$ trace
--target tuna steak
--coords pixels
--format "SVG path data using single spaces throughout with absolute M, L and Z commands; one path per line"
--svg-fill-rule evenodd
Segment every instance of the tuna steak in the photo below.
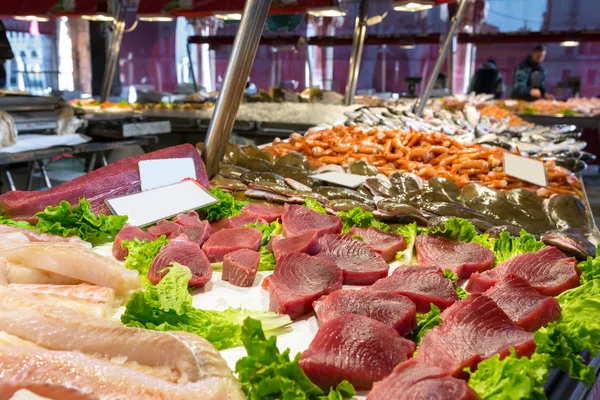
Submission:
M 575 258 L 570 258 L 554 247 L 549 246 L 535 253 L 525 253 L 515 257 L 501 264 L 492 270 L 479 274 L 473 274 L 467 285 L 466 290 L 472 293 L 484 292 L 508 274 L 513 274 L 524 279 L 535 289 L 542 294 L 548 296 L 556 296 L 564 291 L 579 286 L 578 271 Z
M 341 220 L 338 216 L 333 216 L 320 213 L 300 205 L 295 205 L 285 204 L 284 208 L 284 212 L 282 216 L 282 231 L 284 236 L 292 236 L 303 232 L 310 229 L 314 229 L 318 231 L 319 236 L 330 233 L 335 234 L 340 234 L 342 226 Z
M 256 251 L 259 249 L 262 238 L 262 234 L 258 229 L 252 228 L 235 228 L 231 229 L 223 229 L 212 235 L 209 238 L 201 248 L 211 262 L 218 262 L 222 261 L 225 254 L 244 248 Z
M 405 335 L 411 332 L 416 326 L 416 308 L 414 303 L 406 297 L 392 293 L 377 292 L 362 290 L 338 290 L 330 294 L 321 298 L 313 303 L 313 307 L 321 324 L 325 323 L 344 314 L 354 314 L 363 315 L 391 326 L 401 335 Z
M 293 253 L 281 257 L 274 272 L 269 278 L 269 289 L 270 303 L 269 310 L 281 314 L 288 314 L 290 318 L 295 319 L 311 311 L 313 302 L 322 296 L 342 288 L 342 272 L 334 265 L 315 257 L 300 253 Z
M 425 363 L 438 366 L 451 375 L 457 377 L 467 377 L 465 367 L 474 370 L 479 362 L 498 354 L 502 358 L 509 355 L 509 349 L 514 348 L 518 357 L 529 356 L 535 351 L 535 345 L 532 334 L 515 325 L 504 311 L 489 297 L 479 294 L 473 294 L 469 298 L 456 303 L 441 314 L 441 324 L 427 332 L 423 338 L 418 351 L 417 359 Z
M 443 237 L 432 235 L 419 235 L 416 239 L 416 247 L 417 257 L 419 265 L 426 267 L 438 267 L 444 269 L 450 269 L 461 278 L 468 278 L 472 273 L 484 271 L 492 267 L 494 263 L 494 255 L 491 250 L 477 243 L 468 243 L 451 240 Z
M 180 225 L 173 221 L 161 220 L 156 225 L 152 226 L 147 229 L 148 233 L 155 235 L 156 237 L 165 236 L 170 239 L 171 239 L 177 236 L 177 233 L 181 227 Z
M 124 260 L 128 254 L 128 248 L 123 248 L 121 245 L 123 241 L 131 241 L 137 239 L 140 241 L 145 240 L 149 242 L 156 240 L 156 236 L 145 232 L 140 228 L 135 226 L 125 225 L 121 230 L 115 237 L 114 244 L 113 242 L 112 252 L 115 258 L 120 261 Z
M 484 293 L 491 298 L 511 319 L 515 324 L 530 332 L 534 332 L 543 326 L 557 319 L 561 315 L 561 311 L 558 301 L 553 297 L 545 296 L 539 293 L 525 280 L 514 275 L 510 274 Z
M 414 343 L 401 337 L 392 327 L 376 320 L 361 315 L 347 314 L 329 321 L 322 325 L 306 351 L 302 353 L 299 362 L 300 366 L 313 383 L 325 390 L 334 387 L 344 380 L 348 380 L 357 390 L 369 390 L 375 382 L 384 378 L 392 372 L 395 366 L 411 357 L 415 348 Z
M 280 236 L 273 237 L 273 238 L 269 244 L 276 260 L 286 254 L 295 253 L 303 253 L 311 255 L 316 254 L 319 248 L 319 241 L 318 234 L 316 230 L 311 229 L 296 235 L 285 238 Z
M 272 206 L 265 204 L 256 203 L 252 203 L 245 206 L 241 209 L 241 215 L 245 215 L 263 219 L 270 223 L 278 219 L 280 219 L 284 211 L 283 207 Z
M 467 384 L 465 381 L 451 377 L 441 369 L 435 366 L 425 364 L 420 362 L 415 359 L 410 359 L 398 365 L 391 374 L 382 381 L 374 384 L 373 389 L 368 395 L 367 400 L 381 400 L 400 399 L 423 400 L 479 400 L 480 398 Z
M 405 250 L 407 246 L 403 236 L 386 232 L 374 227 L 370 227 L 367 229 L 363 229 L 355 227 L 349 231 L 349 236 L 357 235 L 363 238 L 364 243 L 374 251 L 382 255 L 383 259 L 387 262 L 391 262 L 394 261 L 396 254 L 400 251 Z
M 368 285 L 388 275 L 389 266 L 381 256 L 372 250 L 362 242 L 346 235 L 332 234 L 325 234 L 319 240 L 319 250 L 315 256 L 325 260 L 334 264 L 343 271 L 344 277 L 344 284 L 357 285 Z
M 164 269 L 174 262 L 178 263 L 189 268 L 192 274 L 192 277 L 189 282 L 189 286 L 194 287 L 202 287 L 211 279 L 213 270 L 209 261 L 198 244 L 189 240 L 186 235 L 182 234 L 162 247 L 159 253 L 153 261 L 150 269 L 148 273 L 148 278 L 153 284 L 157 284 L 167 272 Z
M 444 277 L 442 271 L 438 268 L 433 268 L 400 266 L 388 277 L 381 279 L 366 289 L 375 291 L 390 292 L 405 296 L 412 300 L 416 305 L 417 312 L 429 312 L 431 303 L 443 310 L 459 300 L 451 280 Z
M 225 255 L 223 262 L 222 279 L 229 282 L 234 285 L 242 287 L 248 287 L 252 285 L 257 272 L 257 268 L 260 260 L 260 255 L 258 252 L 248 249 L 241 249 Z
M 252 224 L 258 223 L 259 225 L 268 224 L 266 220 L 249 215 L 241 215 L 229 218 L 227 224 L 227 228 L 241 228 L 247 225 Z
M 191 144 L 183 144 L 118 161 L 60 185 L 44 191 L 10 191 L 0 196 L 0 213 L 8 218 L 36 222 L 35 213 L 42 211 L 47 206 L 57 206 L 63 199 L 75 205 L 82 197 L 90 202 L 92 212 L 96 213 L 111 214 L 104 202 L 105 199 L 136 193 L 141 191 L 138 162 L 142 160 L 177 158 L 193 158 L 196 171 L 196 178 L 202 186 L 209 188 L 209 183 L 204 164 L 197 150 Z
M 190 211 L 189 213 L 177 215 L 172 221 L 168 221 L 164 220 L 157 223 L 155 226 L 148 228 L 148 232 L 158 237 L 164 235 L 169 239 L 173 239 L 181 234 L 185 234 L 188 238 L 188 239 L 201 245 L 206 241 L 210 234 L 211 230 L 210 224 L 206 221 L 201 221 L 198 214 L 194 211 Z

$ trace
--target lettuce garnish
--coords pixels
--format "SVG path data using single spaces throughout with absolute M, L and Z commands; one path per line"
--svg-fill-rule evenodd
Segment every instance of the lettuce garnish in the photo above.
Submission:
M 218 198 L 219 202 L 216 203 L 202 209 L 201 211 L 206 214 L 206 219 L 210 222 L 239 215 L 242 208 L 251 202 L 247 201 L 240 201 L 235 199 L 231 194 L 226 192 L 219 188 L 213 188 L 209 190 L 212 195 Z
M 138 271 L 141 278 L 144 283 L 147 283 L 147 275 L 153 261 L 160 251 L 160 249 L 169 242 L 164 234 L 155 241 L 149 242 L 135 238 L 131 241 L 123 241 L 121 246 L 128 249 L 128 254 L 123 265 L 129 269 Z
M 366 229 L 372 226 L 386 232 L 390 231 L 390 226 L 386 224 L 374 217 L 373 213 L 369 211 L 365 211 L 358 207 L 357 207 L 347 212 L 341 212 L 336 215 L 342 219 L 342 232 L 343 234 L 347 233 L 355 226 L 359 228 Z
M 324 214 L 328 213 L 321 203 L 316 200 L 310 198 L 306 198 L 304 201 L 304 206 L 314 211 Z
M 396 234 L 403 235 L 407 246 L 405 250 L 397 253 L 395 259 L 408 264 L 410 264 L 413 256 L 413 251 L 416 238 L 418 234 L 418 230 L 417 223 L 413 221 L 413 223 L 400 226 L 396 229 Z
M 268 224 L 260 224 L 257 222 L 253 224 L 249 224 L 244 226 L 258 229 L 262 232 L 261 246 L 259 250 L 260 260 L 257 269 L 259 271 L 271 271 L 275 269 L 276 265 L 273 253 L 266 248 L 273 236 L 281 234 L 282 226 L 278 219 Z
M 450 279 L 452 282 L 455 290 L 459 299 L 465 299 L 469 297 L 469 293 L 463 288 L 457 284 L 458 278 L 459 280 L 458 275 L 453 272 L 449 269 L 444 269 L 443 272 L 444 277 Z
M 600 244 L 596 251 L 597 257 L 588 257 L 586 261 L 583 261 L 578 264 L 578 267 L 581 272 L 580 281 L 583 284 L 595 279 L 600 279 Z
M 413 341 L 418 345 L 428 331 L 441 323 L 441 310 L 431 302 L 430 307 L 430 311 L 427 313 L 417 313 L 417 326 L 408 338 Z

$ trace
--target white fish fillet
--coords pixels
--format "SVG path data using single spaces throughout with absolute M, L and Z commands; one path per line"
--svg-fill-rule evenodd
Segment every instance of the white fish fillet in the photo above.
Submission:
M 131 369 L 119 366 L 78 353 L 16 347 L 0 347 L 0 400 L 8 400 L 17 390 L 25 389 L 44 397 L 63 400 L 178 400 L 243 400 L 244 396 L 234 382 L 217 378 L 209 378 L 203 381 L 184 385 L 180 385 L 161 380 Z
M 12 400 L 53 400 L 46 397 L 43 397 L 36 394 L 28 390 L 24 389 L 18 391 L 9 399 Z
M 0 257 L 0 284 L 4 285 L 12 283 L 27 284 L 48 284 L 71 285 L 75 285 L 81 283 L 81 281 L 76 279 L 51 272 L 23 266 L 12 263 L 3 258 Z
M 65 297 L 78 300 L 83 300 L 91 303 L 106 304 L 110 306 L 115 305 L 115 294 L 113 289 L 105 287 L 87 284 L 71 285 L 36 284 L 35 284 L 9 284 L 8 288 L 12 290 L 17 290 L 32 293 L 48 294 Z
M 5 332 L 0 332 L 0 346 L 16 346 L 20 347 L 41 348 L 34 343 L 17 337 L 9 334 Z
M 84 241 L 80 238 L 76 236 L 61 236 L 47 233 L 43 233 L 38 231 L 27 229 L 6 225 L 0 224 L 0 235 L 3 235 L 15 233 L 20 233 L 26 237 L 32 242 L 66 242 L 80 245 L 87 248 L 92 248 L 91 243 Z

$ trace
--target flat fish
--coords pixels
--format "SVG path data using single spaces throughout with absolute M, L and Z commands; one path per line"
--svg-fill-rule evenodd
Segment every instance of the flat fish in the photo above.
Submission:
M 255 276 L 256 278 L 257 269 L 260 259 L 260 255 L 258 252 L 248 249 L 240 249 L 225 255 L 223 261 L 222 280 L 227 281 L 236 286 L 243 287 L 247 287 L 252 286 Z
M 382 256 L 386 262 L 391 262 L 394 260 L 397 253 L 406 249 L 407 245 L 403 236 L 392 233 L 386 232 L 374 227 L 370 227 L 367 229 L 363 229 L 354 227 L 347 233 L 352 236 L 355 235 L 361 236 L 365 244 L 374 251 Z
M 227 253 L 244 248 L 250 249 L 256 251 L 259 249 L 262 238 L 262 234 L 258 229 L 252 228 L 233 228 L 231 229 L 223 229 L 210 236 L 208 240 L 203 244 L 202 249 L 210 262 L 220 262 Z
M 319 236 L 330 233 L 340 233 L 342 226 L 341 220 L 339 217 L 320 213 L 300 205 L 292 205 L 286 204 L 284 207 L 284 212 L 282 216 L 282 232 L 284 236 L 292 236 L 310 229 L 314 229 L 318 231 Z

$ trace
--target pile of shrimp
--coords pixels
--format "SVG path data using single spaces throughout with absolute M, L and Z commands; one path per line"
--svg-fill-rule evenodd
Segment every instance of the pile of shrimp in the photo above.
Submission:
M 508 151 L 498 147 L 486 148 L 476 144 L 463 144 L 442 133 L 426 133 L 413 131 L 385 130 L 375 128 L 368 130 L 354 126 L 337 125 L 329 129 L 310 132 L 305 135 L 295 133 L 291 135 L 289 141 L 274 140 L 272 144 L 262 149 L 277 156 L 282 156 L 291 152 L 298 152 L 306 155 L 310 162 L 318 167 L 327 164 L 348 165 L 355 161 L 364 160 L 379 168 L 383 174 L 390 175 L 397 171 L 410 172 L 424 179 L 439 176 L 451 179 L 460 187 L 473 183 L 480 183 L 502 190 L 509 190 L 515 188 L 526 188 L 545 198 L 555 193 L 581 194 L 581 184 L 574 174 L 550 161 L 545 161 L 549 186 L 541 188 L 507 175 L 503 172 L 503 154 Z
M 499 120 L 506 117 L 509 117 L 509 126 L 522 125 L 532 125 L 514 114 L 507 110 L 494 105 L 486 105 L 479 110 L 481 115 L 493 117 Z

